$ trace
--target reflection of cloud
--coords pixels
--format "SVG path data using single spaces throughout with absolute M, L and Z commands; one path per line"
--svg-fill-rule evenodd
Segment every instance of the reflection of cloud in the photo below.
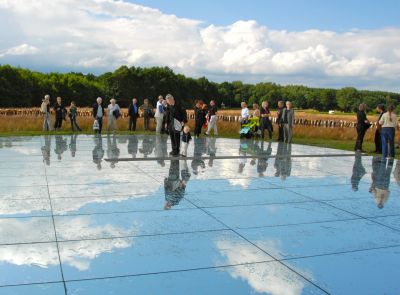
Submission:
M 304 283 L 300 277 L 295 275 L 288 269 L 277 263 L 268 263 L 264 264 L 254 264 L 244 265 L 240 267 L 226 268 L 225 270 L 235 279 L 241 279 L 248 282 L 248 283 L 256 292 L 277 295 L 297 295 L 301 294 L 304 287 Z M 241 264 L 244 261 L 262 261 L 264 260 L 260 253 L 262 252 L 254 252 L 254 246 L 238 245 L 231 245 L 231 242 L 227 241 L 218 241 L 216 245 L 222 255 L 226 257 L 226 264 L 231 265 Z M 223 251 L 227 248 L 235 248 L 236 252 Z M 274 246 L 273 242 L 270 246 Z
M 128 238 L 124 239 L 107 239 L 89 240 L 70 243 L 66 246 L 60 247 L 60 254 L 62 258 L 62 262 L 76 268 L 81 271 L 86 270 L 90 267 L 90 261 L 104 253 L 110 253 L 116 249 L 126 248 L 132 246 L 133 239 Z M 35 265 L 44 268 L 59 264 L 58 255 L 54 243 L 42 243 L 38 244 L 31 244 L 2 246 L 0 253 L 0 262 L 5 262 L 16 265 Z M 57 223 L 57 234 L 59 239 L 68 240 L 72 240 L 78 237 L 108 237 L 118 235 L 122 236 L 130 235 L 138 230 L 133 228 L 123 229 L 110 224 L 98 226 L 92 225 L 92 217 L 88 216 L 70 218 L 67 223 Z M 24 240 L 37 241 L 38 228 L 43 228 L 42 220 L 7 219 L 1 222 L 1 228 L 7 228 L 8 239 L 14 239 L 9 235 L 16 235 L 15 241 L 23 236 Z M 48 233 L 50 239 L 52 239 L 53 232 Z M 60 245 L 66 245 L 63 241 Z

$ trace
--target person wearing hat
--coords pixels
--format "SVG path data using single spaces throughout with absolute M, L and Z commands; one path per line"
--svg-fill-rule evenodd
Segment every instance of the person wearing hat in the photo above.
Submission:
M 110 101 L 110 104 L 108 105 L 107 112 L 108 117 L 107 124 L 107 132 L 111 132 L 111 131 L 115 133 L 117 129 L 117 120 L 120 116 L 121 115 L 120 110 L 120 108 L 118 104 L 116 104 L 116 101 L 113 97 Z
M 41 108 L 41 112 L 43 115 L 44 120 L 43 121 L 43 131 L 51 131 L 52 129 L 51 125 L 50 110 L 50 95 L 47 94 L 42 101 Z
M 97 132 L 100 134 L 102 130 L 102 125 L 103 117 L 105 116 L 105 112 L 104 108 L 102 104 L 102 99 L 103 98 L 99 97 L 96 99 L 96 103 L 93 105 L 92 114 L 93 116 L 97 122 L 98 128 L 95 132 Z

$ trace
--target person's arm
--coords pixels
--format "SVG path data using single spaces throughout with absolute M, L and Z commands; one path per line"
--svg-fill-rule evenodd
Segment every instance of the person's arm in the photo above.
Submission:
M 380 124 L 378 125 L 383 125 L 384 123 L 384 118 L 385 114 L 383 114 L 381 118 L 378 123 Z

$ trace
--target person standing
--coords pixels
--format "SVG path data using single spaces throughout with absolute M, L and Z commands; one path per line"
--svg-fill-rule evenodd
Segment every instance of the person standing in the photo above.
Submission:
M 184 157 L 187 157 L 187 152 L 188 146 L 190 142 L 192 139 L 190 132 L 190 129 L 188 125 L 184 126 L 182 134 L 182 146 L 183 150 L 181 155 Z
M 103 98 L 99 97 L 96 99 L 96 103 L 93 106 L 92 113 L 93 117 L 94 117 L 98 124 L 98 134 L 101 134 L 103 118 L 105 115 L 104 107 L 102 105 L 102 99 Z
M 179 156 L 180 152 L 180 133 L 182 130 L 183 126 L 187 121 L 187 116 L 186 111 L 181 108 L 176 102 L 174 98 L 171 94 L 167 94 L 166 99 L 168 104 L 167 111 L 167 128 L 170 135 L 172 150 L 169 155 L 175 156 Z
M 375 133 L 374 141 L 375 143 L 375 150 L 374 152 L 379 154 L 382 153 L 382 149 L 381 130 L 381 126 L 379 123 L 380 120 L 382 116 L 385 112 L 385 109 L 383 104 L 378 104 L 376 108 L 376 110 L 379 114 L 378 122 L 377 127 Z
M 382 143 L 382 159 L 385 160 L 386 158 L 393 159 L 395 155 L 395 147 L 394 143 L 395 137 L 395 129 L 398 128 L 398 120 L 396 114 L 392 111 L 394 111 L 394 106 L 390 105 L 388 108 L 387 112 L 383 114 L 379 122 L 382 127 L 381 135 Z
M 247 123 L 249 116 L 249 110 L 246 102 L 241 102 L 241 108 L 242 108 L 241 112 L 241 116 L 240 120 L 241 124 L 242 125 L 246 123 Z
M 42 101 L 41 108 L 41 112 L 43 115 L 43 131 L 51 131 L 52 129 L 51 125 L 50 108 L 50 95 L 47 94 Z
M 279 100 L 278 103 L 277 117 L 277 121 L 276 121 L 278 125 L 278 141 L 283 142 L 284 140 L 284 136 L 282 120 L 282 115 L 283 111 L 285 108 L 285 106 L 282 100 Z
M 76 121 L 77 113 L 77 109 L 76 105 L 74 101 L 71 101 L 71 103 L 69 111 L 69 115 L 71 123 L 71 127 L 73 132 L 76 131 L 82 131 L 80 127 L 78 125 Z
M 142 110 L 144 119 L 144 129 L 145 131 L 149 130 L 150 120 L 153 114 L 153 110 L 151 104 L 150 105 L 148 98 L 144 99 L 144 104 L 139 108 Z
M 156 105 L 156 109 L 154 117 L 155 117 L 156 123 L 156 134 L 161 134 L 163 122 L 164 114 L 165 110 L 163 104 L 163 100 L 164 100 L 162 95 L 159 95 L 157 104 Z
M 283 126 L 284 139 L 285 143 L 290 143 L 292 142 L 293 132 L 294 119 L 295 119 L 294 111 L 292 108 L 292 103 L 289 101 L 286 102 L 286 107 L 282 112 L 282 119 L 281 123 Z
M 135 131 L 136 129 L 136 124 L 139 113 L 139 108 L 137 102 L 137 98 L 133 98 L 131 103 L 128 108 L 129 124 L 128 129 L 131 131 Z
M 210 108 L 208 112 L 209 119 L 207 132 L 205 133 L 207 136 L 210 135 L 210 131 L 213 130 L 214 130 L 214 136 L 216 136 L 218 135 L 217 124 L 217 118 L 216 113 L 217 115 L 217 109 L 216 102 L 213 100 L 211 100 L 210 103 Z
M 204 123 L 205 119 L 205 114 L 202 108 L 202 101 L 200 100 L 196 100 L 195 103 L 194 111 L 195 121 L 195 125 L 194 136 L 198 138 L 200 136 L 202 127 Z
M 56 131 L 60 129 L 62 125 L 62 122 L 65 117 L 66 111 L 64 104 L 62 103 L 62 99 L 61 97 L 57 97 L 57 101 L 55 105 L 54 104 L 55 117 L 55 121 L 54 128 Z
M 269 138 L 272 139 L 272 132 L 273 132 L 272 128 L 272 124 L 270 118 L 271 114 L 269 108 L 268 102 L 263 100 L 262 105 L 260 112 L 260 124 L 261 136 L 264 140 L 264 133 L 265 129 L 267 130 L 269 134 Z
M 117 120 L 120 116 L 120 108 L 118 104 L 116 104 L 116 101 L 113 97 L 110 101 L 110 105 L 109 103 L 107 110 L 108 115 L 107 126 L 107 132 L 111 132 L 111 131 L 115 133 L 117 129 Z
M 356 126 L 357 132 L 357 138 L 355 146 L 355 151 L 359 151 L 364 152 L 362 148 L 362 146 L 364 138 L 366 132 L 370 126 L 371 125 L 366 115 L 366 104 L 362 103 L 359 106 L 357 114 L 357 128 Z

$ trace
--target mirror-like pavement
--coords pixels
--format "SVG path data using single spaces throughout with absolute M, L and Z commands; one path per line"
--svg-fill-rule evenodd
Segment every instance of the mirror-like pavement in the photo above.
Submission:
M 400 294 L 400 161 L 381 162 L 379 157 L 343 155 L 343 151 L 305 146 L 218 138 L 195 139 L 189 144 L 188 160 L 166 158 L 171 148 L 167 136 L 80 136 L 59 136 L 0 138 L 0 294 L 268 294 L 281 295 L 320 294 Z M 236 156 L 231 159 L 218 159 L 219 156 Z

